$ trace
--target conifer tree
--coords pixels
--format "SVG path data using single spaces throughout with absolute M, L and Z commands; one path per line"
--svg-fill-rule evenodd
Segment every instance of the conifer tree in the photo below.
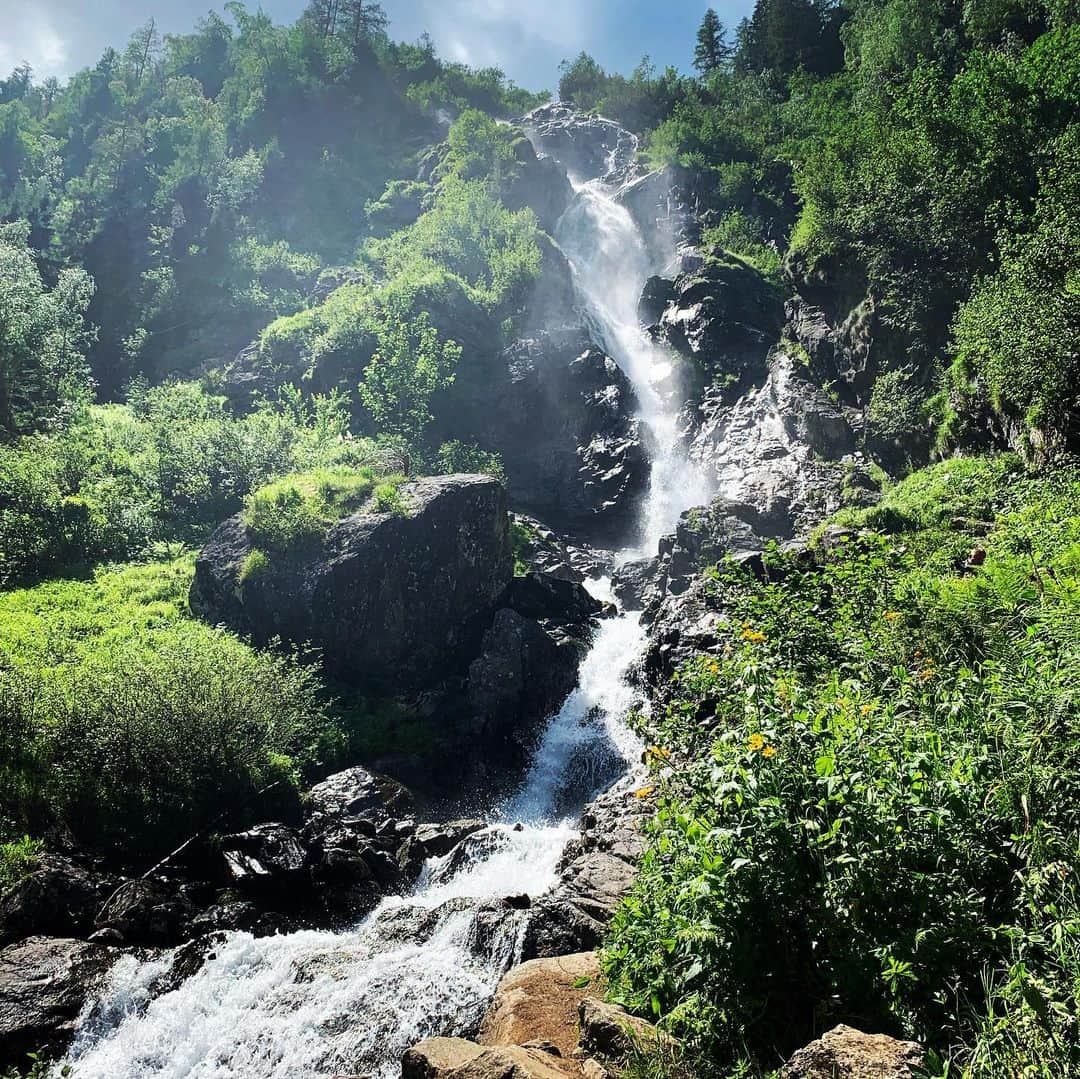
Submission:
M 706 76 L 721 66 L 731 58 L 733 51 L 727 40 L 726 29 L 714 10 L 710 8 L 706 13 L 698 31 L 694 59 L 694 66 L 702 76 Z

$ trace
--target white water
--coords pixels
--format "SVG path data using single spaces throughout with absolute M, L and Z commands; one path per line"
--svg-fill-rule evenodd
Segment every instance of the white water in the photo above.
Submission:
M 642 749 L 623 721 L 634 699 L 626 677 L 644 648 L 644 632 L 635 614 L 604 620 L 581 668 L 578 686 L 549 724 L 519 793 L 463 849 L 428 864 L 414 895 L 386 900 L 354 930 L 342 933 L 306 931 L 255 940 L 249 933 L 230 933 L 198 973 L 171 992 L 154 997 L 153 984 L 169 967 L 169 956 L 142 962 L 127 956 L 115 967 L 103 998 L 85 1012 L 68 1058 L 77 1079 L 307 1079 L 344 1073 L 396 1078 L 404 1050 L 426 1036 L 468 1033 L 480 1019 L 501 976 L 517 957 L 526 915 L 492 902 L 509 896 L 541 894 L 555 883 L 560 854 L 576 832 L 576 815 L 591 793 L 634 766 Z M 705 486 L 679 450 L 670 358 L 646 338 L 637 323 L 636 302 L 651 268 L 639 230 L 608 189 L 596 182 L 583 185 L 558 230 L 600 343 L 621 364 L 637 390 L 640 420 L 650 429 L 655 447 L 651 485 L 642 516 L 639 545 L 622 556 L 653 554 L 660 537 L 672 529 L 681 511 L 705 500 Z

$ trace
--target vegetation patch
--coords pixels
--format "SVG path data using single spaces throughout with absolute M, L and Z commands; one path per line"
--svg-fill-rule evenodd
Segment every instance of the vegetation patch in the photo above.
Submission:
M 711 589 L 722 620 L 717 647 L 677 672 L 669 706 L 647 723 L 654 780 L 642 793 L 659 802 L 640 881 L 616 918 L 604 962 L 615 999 L 663 1021 L 687 1039 L 705 1066 L 758 1074 L 832 1022 L 912 1036 L 931 1048 L 933 1075 L 1070 1075 L 1079 1066 L 1075 1025 L 1080 1009 L 1080 876 L 1080 757 L 1080 628 L 1075 613 L 1080 594 L 1080 485 L 1072 468 L 1039 478 L 1026 477 L 1006 458 L 952 462 L 913 476 L 887 493 L 884 507 L 847 516 L 848 523 L 869 526 L 878 514 L 895 514 L 902 528 L 858 535 L 811 566 L 797 556 L 770 552 L 764 581 L 727 562 L 713 571 Z

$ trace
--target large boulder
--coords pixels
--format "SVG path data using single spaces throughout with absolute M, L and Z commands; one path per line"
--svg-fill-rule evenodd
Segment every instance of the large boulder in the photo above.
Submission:
M 231 882 L 240 888 L 288 901 L 296 895 L 296 890 L 308 884 L 309 854 L 296 830 L 279 823 L 258 824 L 244 832 L 223 837 L 220 846 Z
M 780 1071 L 780 1079 L 911 1079 L 923 1073 L 925 1054 L 917 1044 L 892 1038 L 885 1035 L 868 1035 L 848 1026 L 840 1025 L 792 1056 Z
M 115 879 L 87 868 L 60 854 L 48 852 L 39 856 L 32 871 L 0 895 L 0 945 L 33 935 L 68 937 L 88 934 L 92 929 L 94 915 L 117 885 Z
M 44 1049 L 49 1052 L 60 1049 L 71 1035 L 85 1003 L 118 956 L 116 951 L 93 944 L 69 939 L 32 937 L 0 950 L 0 1069 L 15 1063 L 25 1064 L 25 1053 Z
M 561 1060 L 542 1049 L 513 1046 L 483 1047 L 463 1039 L 453 1038 L 430 1038 L 408 1050 L 402 1060 L 402 1079 L 562 1079 L 581 1074 L 580 1069 L 570 1065 L 564 1066 Z
M 425 688 L 444 680 L 467 662 L 488 617 L 513 576 L 505 489 L 488 475 L 453 475 L 413 481 L 400 488 L 402 512 L 359 512 L 331 526 L 318 550 L 272 555 L 267 570 L 240 583 L 241 570 L 255 546 L 239 515 L 221 526 L 199 554 L 191 595 L 192 611 L 210 622 L 221 623 L 264 644 L 275 638 L 318 646 L 329 675 L 372 690 L 395 691 Z
M 563 1058 L 570 1058 L 577 1046 L 579 1030 L 578 1010 L 583 999 L 596 992 L 600 974 L 598 956 L 594 951 L 551 958 L 533 960 L 512 968 L 500 982 L 492 1004 L 481 1025 L 477 1040 L 484 1045 L 524 1045 L 543 1041 L 554 1047 Z

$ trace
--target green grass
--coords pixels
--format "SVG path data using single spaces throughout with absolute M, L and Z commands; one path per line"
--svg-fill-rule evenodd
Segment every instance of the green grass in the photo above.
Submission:
M 281 553 L 320 541 L 333 523 L 364 508 L 372 500 L 373 506 L 381 512 L 402 512 L 398 488 L 405 479 L 402 475 L 382 476 L 373 468 L 354 469 L 320 469 L 308 472 L 291 474 L 259 488 L 246 499 L 242 516 L 251 539 L 266 551 Z
M 0 844 L 0 895 L 19 882 L 35 868 L 39 856 L 44 850 L 44 843 L 27 836 Z

